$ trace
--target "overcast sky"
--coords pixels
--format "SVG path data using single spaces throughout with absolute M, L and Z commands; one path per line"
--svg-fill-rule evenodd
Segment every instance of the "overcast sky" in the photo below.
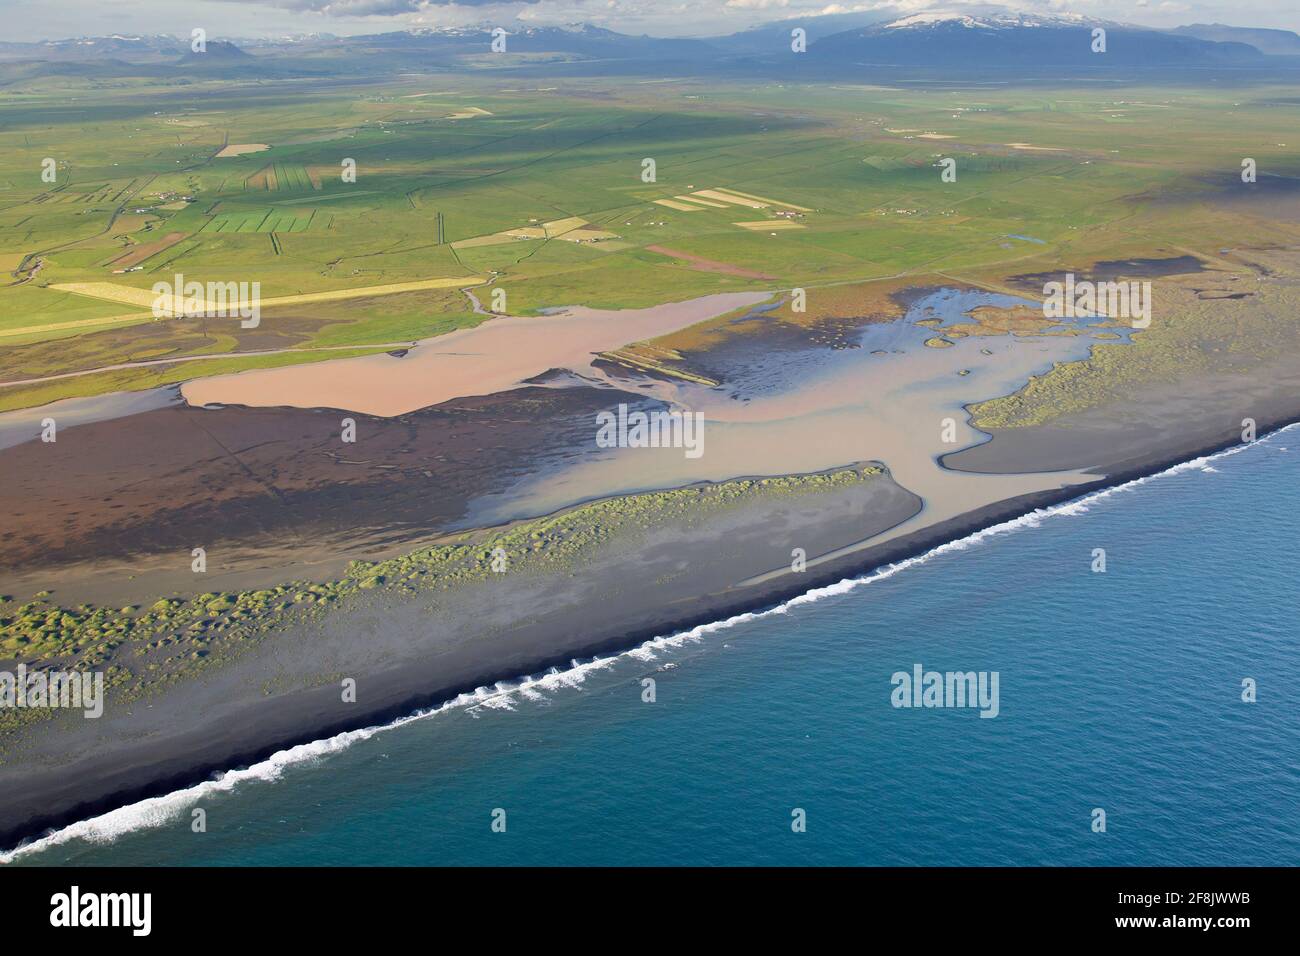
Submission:
M 662 35 L 707 35 L 734 32 L 770 20 L 885 8 L 908 11 L 988 9 L 987 5 L 921 0 L 707 0 L 535 0 L 528 2 L 413 0 L 0 0 L 0 39 L 33 40 L 119 33 L 188 35 L 192 27 L 203 26 L 212 37 L 247 37 L 322 32 L 344 35 L 419 27 L 490 23 L 507 27 L 523 24 L 546 25 L 585 22 L 628 33 Z M 1300 28 L 1300 0 L 1028 0 L 1007 6 L 1017 11 L 1078 13 L 1116 21 L 1163 27 L 1196 22 L 1215 22 L 1241 26 Z

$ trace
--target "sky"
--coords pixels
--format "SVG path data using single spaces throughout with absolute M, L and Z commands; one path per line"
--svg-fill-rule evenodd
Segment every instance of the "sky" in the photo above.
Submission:
M 0 40 L 25 41 L 114 34 L 169 34 L 186 37 L 194 27 L 203 27 L 211 37 L 268 37 L 306 33 L 359 34 L 424 27 L 488 24 L 510 27 L 585 22 L 627 33 L 667 36 L 727 34 L 773 20 L 890 8 L 905 13 L 935 10 L 976 13 L 990 9 L 987 3 L 963 3 L 958 0 L 661 0 L 465 0 L 456 3 L 445 0 L 0 0 Z M 1291 0 L 1023 0 L 1007 7 L 1022 12 L 1069 12 L 1120 22 L 1165 28 L 1195 22 L 1300 30 L 1300 2 Z

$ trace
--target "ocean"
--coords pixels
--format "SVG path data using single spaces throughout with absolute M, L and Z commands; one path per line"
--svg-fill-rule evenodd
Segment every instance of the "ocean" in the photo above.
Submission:
M 1300 426 L 1262 441 L 991 529 L 902 564 L 798 598 L 779 608 L 671 636 L 626 654 L 469 695 L 432 713 L 299 748 L 209 783 L 70 827 L 8 857 L 18 863 L 224 865 L 473 864 L 1296 865 L 1300 858 Z M 923 671 L 997 673 L 997 716 L 986 719 L 977 707 L 894 707 L 895 676 L 919 666 Z M 1256 700 L 1243 701 L 1243 681 L 1254 681 Z

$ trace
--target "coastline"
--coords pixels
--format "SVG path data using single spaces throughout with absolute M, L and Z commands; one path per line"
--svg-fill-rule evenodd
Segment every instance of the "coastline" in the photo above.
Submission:
M 99 559 L 166 550 L 186 555 L 190 525 L 236 531 L 206 587 L 230 588 L 241 561 L 261 578 L 258 591 L 169 597 L 149 607 L 51 617 L 42 603 L 18 609 L 41 635 L 59 620 L 57 639 L 38 638 L 38 653 L 80 652 L 89 666 L 121 662 L 122 693 L 110 693 L 104 719 L 85 721 L 63 711 L 0 740 L 0 848 L 345 733 L 372 729 L 502 682 L 634 649 L 648 641 L 777 607 L 804 594 L 862 577 L 1007 523 L 1241 444 L 1241 418 L 1254 418 L 1260 436 L 1300 420 L 1300 380 L 1288 361 L 1257 361 L 1251 373 L 1222 360 L 1198 376 L 1139 376 L 1095 406 L 1039 407 L 1052 413 L 1046 423 L 1012 415 L 981 428 L 971 393 L 1002 395 L 1066 339 L 974 336 L 946 350 L 908 349 L 897 330 L 857 318 L 870 337 L 856 353 L 795 337 L 783 351 L 769 348 L 784 328 L 764 324 L 746 341 L 705 350 L 726 382 L 747 382 L 753 369 L 776 368 L 767 391 L 736 386 L 725 398 L 683 380 L 640 382 L 646 404 L 703 402 L 720 424 L 711 435 L 711 473 L 685 468 L 677 457 L 582 462 L 569 453 L 586 445 L 591 413 L 609 404 L 610 384 L 551 389 L 536 383 L 387 418 L 356 414 L 368 437 L 364 456 L 337 453 L 337 415 L 328 409 L 168 407 L 76 429 L 77 443 L 12 448 L 13 500 L 43 501 L 43 510 L 76 516 L 54 540 L 39 522 L 11 533 L 10 568 L 27 566 L 20 553 Z M 269 585 L 266 543 L 290 532 L 298 554 L 312 537 L 335 548 L 361 531 L 368 549 L 333 583 Z M 784 508 L 750 499 L 725 517 L 698 494 L 732 485 L 787 487 L 856 466 L 883 461 L 878 481 L 814 489 L 832 496 Z M 948 414 L 966 423 L 952 454 L 916 444 L 918 430 Z M 531 498 L 498 502 L 496 519 L 468 510 L 470 501 L 509 492 L 521 476 L 531 476 Z M 431 548 L 374 563 L 379 549 L 424 540 L 437 527 L 450 534 Z M 486 574 L 488 548 L 511 535 L 510 574 Z M 85 510 L 86 459 L 101 467 L 106 496 Z M 906 390 L 917 380 L 949 383 L 919 404 Z M 552 535 L 566 514 L 592 509 L 587 524 Z M 801 378 L 794 357 L 807 354 L 825 375 Z M 1020 401 L 1039 379 L 1054 381 L 1056 367 L 997 404 Z M 807 553 L 804 573 L 788 572 L 793 545 Z M 860 376 L 869 365 L 874 401 L 863 404 Z M 340 700 L 340 679 L 357 681 L 354 701 Z M 938 313 L 971 304 L 961 298 L 934 303 Z M 811 437 L 802 418 L 826 410 Z M 538 544 L 550 565 L 528 568 Z M 901 356 L 876 372 L 884 354 Z
M 650 640 L 744 614 L 769 610 L 810 591 L 864 575 L 1039 510 L 1091 495 L 1239 445 L 1239 436 L 1228 435 L 1214 442 L 1194 435 L 1172 452 L 1165 447 L 1141 461 L 1132 461 L 1093 482 L 1011 498 L 854 553 L 797 576 L 789 575 L 748 588 L 703 595 L 660 608 L 650 617 L 638 610 L 619 607 L 593 626 L 575 628 L 572 608 L 552 619 L 513 629 L 516 639 L 485 657 L 479 648 L 461 647 L 452 667 L 440 661 L 437 675 L 404 665 L 374 679 L 366 694 L 377 701 L 343 718 L 329 708 L 326 698 L 338 695 L 334 686 L 305 690 L 274 700 L 278 718 L 274 726 L 250 716 L 214 727 L 208 711 L 192 732 L 206 741 L 199 747 L 155 747 L 156 753 L 137 754 L 133 763 L 97 777 L 98 792 L 87 800 L 85 783 L 68 784 L 76 774 L 46 773 L 44 781 L 16 780 L 4 787 L 9 802 L 21 791 L 22 805 L 42 811 L 22 810 L 12 802 L 0 809 L 0 846 L 12 847 L 51 831 L 128 804 L 192 786 L 220 772 L 257 763 L 280 751 L 344 733 L 382 725 L 447 702 L 480 687 L 570 665 L 577 659 L 628 651 Z M 1258 419 L 1260 438 L 1300 421 L 1300 410 L 1292 408 L 1285 416 Z M 100 761 L 120 760 L 122 755 L 98 755 Z

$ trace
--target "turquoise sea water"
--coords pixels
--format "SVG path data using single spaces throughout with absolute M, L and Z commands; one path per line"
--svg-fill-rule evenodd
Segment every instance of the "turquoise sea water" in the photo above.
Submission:
M 760 617 L 738 621 L 504 692 L 494 691 L 389 729 L 307 747 L 222 781 L 122 811 L 61 833 L 17 859 L 36 864 L 1300 864 L 1300 427 L 1252 445 L 957 544 L 852 587 L 842 586 Z M 920 663 L 926 670 L 998 671 L 1000 714 L 984 720 L 973 709 L 902 709 L 891 706 L 891 675 Z M 1243 677 L 1258 682 L 1258 702 L 1241 700 Z M 207 832 L 190 830 L 194 807 L 206 811 Z M 1106 833 L 1092 832 L 1093 809 L 1106 810 Z M 791 831 L 794 809 L 806 811 L 807 832 Z M 1097 547 L 1106 550 L 1106 573 L 1091 571 Z M 643 678 L 655 680 L 655 702 L 643 702 Z M 505 833 L 491 830 L 496 808 L 505 810 Z

